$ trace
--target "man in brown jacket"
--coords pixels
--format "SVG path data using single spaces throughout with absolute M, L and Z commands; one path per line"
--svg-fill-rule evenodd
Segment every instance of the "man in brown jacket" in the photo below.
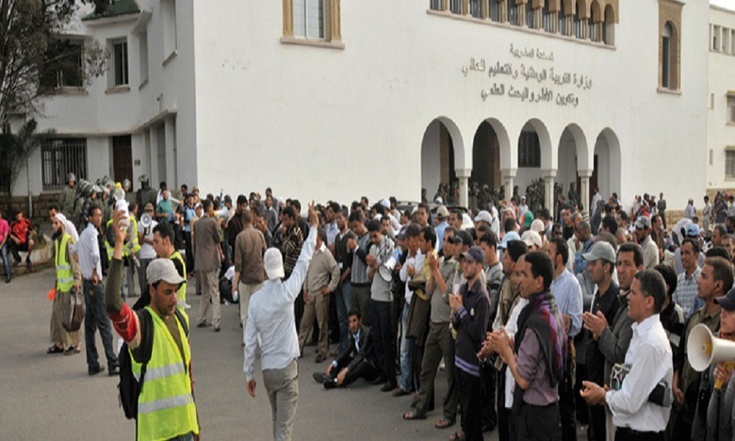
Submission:
M 194 236 L 195 271 L 200 274 L 203 286 L 203 296 L 200 303 L 197 327 L 203 327 L 207 326 L 206 318 L 211 298 L 212 308 L 212 322 L 215 332 L 219 332 L 221 316 L 217 272 L 224 255 L 221 247 L 219 226 L 213 215 L 211 200 L 205 199 L 202 203 L 205 215 L 194 224 Z
M 260 289 L 265 278 L 265 273 L 263 261 L 263 256 L 267 248 L 263 233 L 252 225 L 253 215 L 249 210 L 244 210 L 242 214 L 243 230 L 236 236 L 233 252 L 235 273 L 232 288 L 234 298 L 235 292 L 239 292 L 240 315 L 243 331 L 243 343 L 249 303 L 250 298 L 253 293 Z

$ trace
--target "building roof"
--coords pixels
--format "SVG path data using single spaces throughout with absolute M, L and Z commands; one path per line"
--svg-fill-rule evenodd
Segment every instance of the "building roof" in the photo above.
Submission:
M 84 17 L 82 20 L 87 21 L 120 16 L 125 15 L 136 14 L 140 12 L 140 9 L 134 0 L 116 0 L 103 8 L 101 13 L 96 11 Z

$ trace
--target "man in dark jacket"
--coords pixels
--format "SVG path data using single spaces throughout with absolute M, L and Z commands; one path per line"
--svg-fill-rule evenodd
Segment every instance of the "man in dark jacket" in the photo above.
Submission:
M 342 351 L 330 364 L 325 373 L 315 372 L 312 377 L 318 382 L 322 383 L 326 389 L 338 387 L 345 387 L 362 377 L 371 382 L 380 376 L 376 355 L 374 349 L 373 337 L 369 327 L 363 326 L 361 322 L 361 313 L 353 308 L 348 315 L 348 321 L 350 337 L 350 345 Z

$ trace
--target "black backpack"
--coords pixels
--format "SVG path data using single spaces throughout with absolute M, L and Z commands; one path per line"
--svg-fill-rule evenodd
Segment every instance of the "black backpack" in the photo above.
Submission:
M 141 392 L 146 373 L 147 365 L 150 360 L 152 354 L 153 338 L 153 320 L 148 310 L 142 309 L 140 318 L 143 322 L 142 326 L 141 343 L 141 347 L 146 349 L 143 355 L 140 380 L 136 380 L 132 370 L 132 361 L 130 353 L 127 343 L 124 342 L 118 355 L 120 373 L 120 381 L 118 385 L 119 393 L 119 402 L 127 419 L 137 419 L 138 399 Z M 183 329 L 186 336 L 188 337 L 189 331 L 186 321 L 182 314 L 177 308 L 175 314 Z

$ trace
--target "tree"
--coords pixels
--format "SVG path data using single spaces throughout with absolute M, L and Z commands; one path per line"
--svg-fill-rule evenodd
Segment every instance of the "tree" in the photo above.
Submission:
M 106 53 L 97 43 L 81 45 L 64 36 L 83 5 L 95 4 L 95 12 L 102 12 L 110 0 L 0 0 L 0 127 L 5 126 L 12 115 L 34 115 L 39 113 L 41 98 L 54 93 L 58 87 L 73 85 L 80 87 L 104 72 Z
M 7 201 L 9 207 L 12 196 L 12 190 L 21 170 L 25 169 L 27 161 L 31 154 L 41 145 L 43 141 L 54 133 L 53 129 L 40 133 L 36 133 L 37 122 L 34 118 L 25 122 L 16 134 L 11 133 L 7 124 L 0 137 L 0 156 L 3 160 L 0 164 L 0 188 L 6 195 Z

